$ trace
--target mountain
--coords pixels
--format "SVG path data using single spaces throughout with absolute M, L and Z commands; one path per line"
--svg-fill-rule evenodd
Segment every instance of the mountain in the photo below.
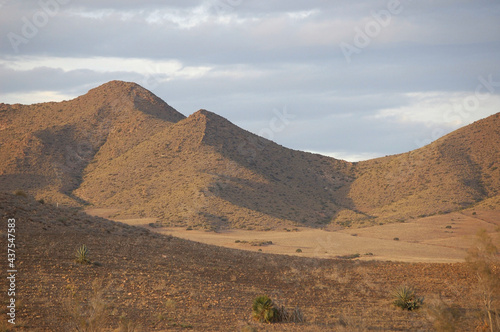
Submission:
M 29 105 L 0 105 L 0 173 L 1 191 L 23 190 L 45 201 L 77 206 L 90 206 L 115 210 L 114 218 L 151 217 L 164 224 L 189 226 L 208 229 L 233 228 L 260 229 L 294 226 L 336 227 L 398 221 L 425 215 L 444 213 L 487 202 L 489 208 L 498 209 L 498 189 L 500 184 L 499 113 L 458 130 L 423 148 L 404 154 L 355 163 L 289 149 L 244 130 L 212 112 L 201 110 L 186 117 L 143 88 L 133 83 L 113 81 L 92 90 L 82 96 L 70 101 Z
M 257 227 L 281 225 L 327 223 L 340 207 L 335 201 L 335 191 L 331 188 L 344 186 L 351 181 L 347 173 L 351 167 L 350 163 L 321 156 L 288 149 L 239 128 L 222 117 L 201 109 L 187 118 L 166 129 L 107 163 L 85 173 L 82 184 L 75 192 L 77 196 L 96 205 L 122 209 L 116 217 L 147 216 L 156 217 L 163 222 L 216 228 L 225 227 Z
M 3 190 L 10 191 L 21 189 L 34 193 L 37 197 L 68 204 L 81 204 L 80 200 L 71 193 L 81 185 L 83 171 L 121 155 L 141 142 L 148 139 L 157 132 L 184 118 L 183 116 L 147 90 L 133 83 L 114 81 L 90 91 L 85 95 L 70 101 L 46 103 L 30 105 L 12 105 L 0 104 L 0 178 Z
M 454 211 L 469 207 L 486 200 L 491 200 L 491 208 L 499 209 L 498 198 L 500 186 L 500 112 L 489 117 L 457 130 L 424 147 L 407 153 L 361 162 L 356 167 L 356 179 L 352 184 L 346 197 L 352 200 L 350 206 L 354 206 L 371 217 L 370 219 L 403 220 L 410 218 Z

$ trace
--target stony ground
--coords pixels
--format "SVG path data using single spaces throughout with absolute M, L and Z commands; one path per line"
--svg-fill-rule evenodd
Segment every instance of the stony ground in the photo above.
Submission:
M 326 260 L 248 252 L 207 245 L 153 233 L 146 230 L 90 216 L 78 211 L 39 203 L 27 197 L 0 194 L 0 217 L 2 221 L 1 250 L 7 252 L 6 222 L 8 218 L 16 218 L 17 312 L 15 330 L 38 331 L 68 331 L 80 329 L 93 322 L 108 331 L 157 331 L 251 331 L 250 326 L 259 331 L 362 331 L 367 330 L 390 331 L 424 331 L 433 330 L 432 304 L 439 298 L 447 304 L 456 306 L 459 330 L 470 331 L 478 326 L 475 290 L 476 279 L 465 264 L 438 264 L 352 261 L 354 260 Z M 252 320 L 251 309 L 252 299 L 265 293 L 275 301 L 289 307 L 300 307 L 307 321 L 303 323 L 262 324 Z M 426 308 L 415 311 L 402 311 L 392 305 L 391 292 L 401 284 L 412 285 L 418 294 L 425 297 Z M 1 286 L 0 331 L 10 329 L 11 325 L 6 322 L 7 284 L 4 277 Z M 75 263 L 74 258 L 76 249 L 84 243 L 89 247 L 92 264 L 84 265 Z M 3 276 L 7 268 L 6 255 L 2 253 L 1 270 Z

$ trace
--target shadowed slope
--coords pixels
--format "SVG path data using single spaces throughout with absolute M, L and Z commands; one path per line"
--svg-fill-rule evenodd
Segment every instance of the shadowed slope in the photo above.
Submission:
M 58 103 L 46 103 L 30 105 L 12 105 L 0 104 L 0 142 L 0 176 L 2 180 L 2 190 L 27 189 L 39 197 L 73 205 L 71 192 L 79 186 L 84 168 L 91 169 L 95 166 L 117 157 L 152 135 L 185 117 L 148 91 L 134 83 L 114 81 L 91 90 L 87 94 L 72 100 Z

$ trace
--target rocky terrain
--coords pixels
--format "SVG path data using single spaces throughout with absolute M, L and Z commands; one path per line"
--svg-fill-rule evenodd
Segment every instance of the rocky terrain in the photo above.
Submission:
M 335 229 L 409 220 L 423 216 L 447 213 L 487 202 L 491 209 L 498 210 L 500 125 L 500 113 L 458 130 L 423 148 L 403 154 L 355 163 L 289 149 L 240 128 L 212 112 L 200 110 L 186 118 L 156 96 L 134 83 L 113 81 L 92 90 L 85 95 L 69 101 L 28 105 L 0 105 L 0 170 L 1 190 L 7 192 L 23 190 L 39 199 L 56 204 L 115 209 L 114 218 L 154 218 L 160 224 L 167 226 L 188 226 L 204 230 L 237 229 L 261 229 L 302 226 Z
M 395 331 L 429 331 L 445 321 L 455 325 L 458 331 L 471 331 L 482 324 L 479 314 L 481 310 L 476 276 L 465 263 L 439 264 L 358 261 L 347 258 L 330 260 L 255 253 L 211 246 L 153 233 L 143 229 L 87 215 L 76 209 L 43 204 L 23 195 L 0 194 L 0 219 L 16 218 L 16 264 L 18 271 L 16 281 L 16 331 L 81 331 L 93 326 L 95 331 L 282 331 L 357 331 L 372 330 Z M 262 324 L 252 319 L 252 300 L 265 293 L 276 302 L 291 308 L 298 307 L 306 319 L 304 323 Z M 425 310 L 404 311 L 392 305 L 392 292 L 400 285 L 411 285 L 419 296 L 425 297 Z M 88 247 L 90 264 L 75 263 L 75 252 L 83 243 Z M 13 326 L 6 322 L 6 296 L 2 296 L 0 329 L 8 330 Z M 1 230 L 2 248 L 6 248 L 7 231 Z M 8 283 L 1 282 L 1 294 L 7 294 Z M 7 260 L 2 259 L 0 268 L 6 272 Z

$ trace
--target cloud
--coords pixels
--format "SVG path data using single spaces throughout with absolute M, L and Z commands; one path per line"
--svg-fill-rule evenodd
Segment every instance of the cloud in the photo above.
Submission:
M 4 1 L 0 13 L 0 101 L 30 103 L 75 97 L 102 83 L 115 79 L 137 82 L 152 91 L 186 116 L 200 108 L 207 108 L 256 133 L 268 126 L 276 110 L 285 108 L 296 116 L 285 129 L 273 135 L 277 142 L 291 148 L 335 154 L 353 159 L 403 152 L 416 148 L 422 142 L 498 111 L 500 86 L 491 91 L 483 89 L 480 102 L 472 112 L 459 111 L 474 93 L 481 77 L 499 83 L 498 58 L 500 51 L 500 3 L 483 0 L 474 1 L 458 0 L 418 1 L 400 0 L 401 10 L 391 15 L 385 25 L 379 19 L 388 9 L 388 0 L 345 1 L 183 0 L 166 1 L 156 0 L 95 0 L 81 1 L 43 0 L 44 4 L 58 2 L 59 6 L 50 13 L 38 0 Z M 353 45 L 370 25 L 379 24 L 379 32 L 370 34 L 367 44 L 354 53 L 349 64 L 339 45 L 343 42 Z M 13 48 L 12 33 L 26 40 Z M 37 30 L 27 37 L 30 24 Z M 45 14 L 46 22 L 39 21 Z

